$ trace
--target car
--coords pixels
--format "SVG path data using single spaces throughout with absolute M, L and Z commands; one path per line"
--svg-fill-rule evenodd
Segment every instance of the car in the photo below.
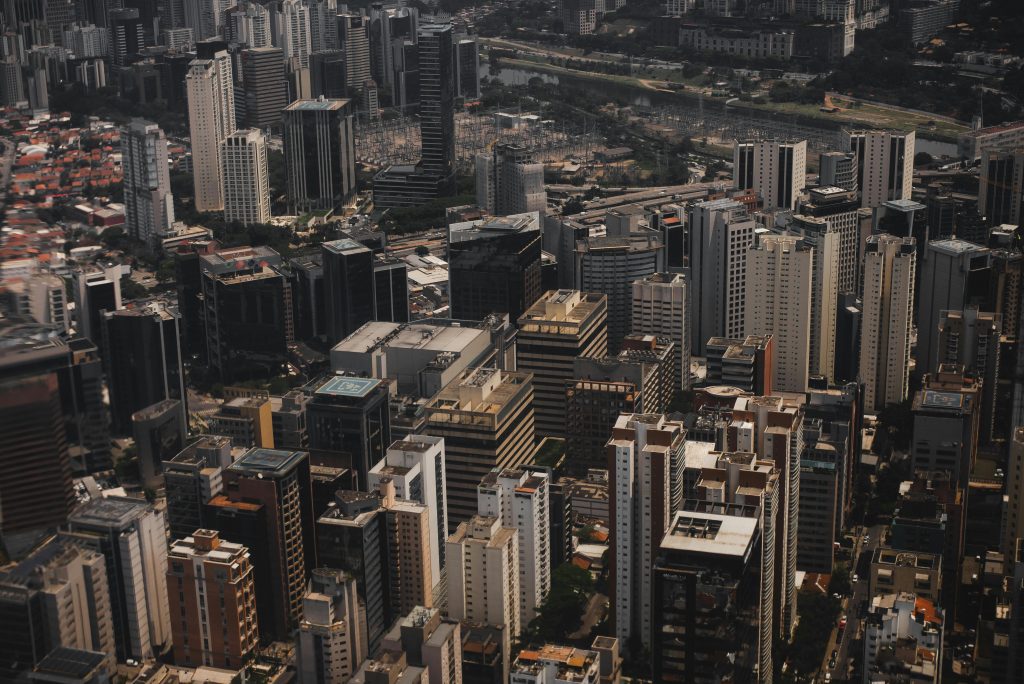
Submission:
M 824 681 L 827 682 L 831 682 L 831 674 L 827 672 L 826 672 L 824 677 Z
M 858 574 L 853 574 L 851 580 L 854 584 L 855 583 L 859 581 L 859 577 Z
M 837 663 L 835 658 L 833 658 L 829 660 L 828 667 L 829 670 L 835 669 Z
M 845 630 L 847 623 L 847 616 L 843 615 L 840 619 L 838 625 L 838 630 L 841 631 Z
M 870 543 L 870 535 L 864 535 L 862 538 L 862 543 L 866 545 Z

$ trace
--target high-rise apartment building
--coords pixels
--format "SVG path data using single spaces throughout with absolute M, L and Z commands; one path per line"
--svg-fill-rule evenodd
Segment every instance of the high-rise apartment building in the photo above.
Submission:
M 491 215 L 500 216 L 538 211 L 543 213 L 546 208 L 546 193 L 544 187 L 543 164 L 534 162 L 531 152 L 523 146 L 511 144 L 496 144 L 489 154 L 478 154 L 475 160 L 476 174 L 477 204 Z
M 231 441 L 225 436 L 205 435 L 190 444 L 169 460 L 164 461 L 163 468 L 166 492 L 169 535 L 171 539 L 183 539 L 194 531 L 203 527 L 203 505 L 221 492 L 223 486 L 222 469 L 231 464 Z
M 993 226 L 1004 224 L 1019 225 L 1022 219 L 1022 208 L 1024 208 L 1024 149 L 998 148 L 983 150 L 980 167 L 980 181 L 978 195 L 978 212 L 987 219 L 988 225 Z
M 797 237 L 766 235 L 761 237 L 758 244 L 747 253 L 747 277 L 757 286 L 748 288 L 745 315 L 746 335 L 772 335 L 776 345 L 773 367 L 772 387 L 778 391 L 802 392 L 806 390 L 810 365 L 811 305 L 813 278 L 814 249 Z
M 911 593 L 889 594 L 872 596 L 865 621 L 863 647 L 860 661 L 865 672 L 864 678 L 870 681 L 886 675 L 936 684 L 942 680 L 940 664 L 944 662 L 942 646 L 946 613 L 932 601 Z M 899 645 L 913 642 L 914 649 L 899 648 Z
M 296 639 L 296 662 L 300 684 L 347 684 L 361 662 L 368 657 L 365 615 L 361 613 L 355 579 L 346 572 L 329 568 L 320 568 L 313 570 L 307 593 L 303 598 L 303 610 Z
M 242 77 L 242 91 L 236 90 L 236 99 L 240 100 L 239 107 L 244 103 L 245 123 L 247 127 L 263 130 L 280 128 L 282 119 L 282 111 L 289 104 L 286 86 L 286 80 L 281 47 L 264 46 L 243 49 L 240 54 Z
M 810 321 L 809 374 L 830 378 L 834 377 L 836 346 L 836 336 L 841 270 L 841 234 L 831 226 L 827 219 L 798 215 L 793 217 L 789 232 L 802 236 L 802 244 L 813 251 L 810 297 Z
M 538 648 L 529 648 L 521 650 L 512 665 L 511 681 L 523 684 L 560 684 L 564 682 L 600 682 L 600 655 L 595 651 L 554 644 L 545 644 Z
M 240 669 L 254 657 L 258 644 L 255 574 L 248 549 L 242 545 L 221 539 L 215 530 L 197 529 L 188 537 L 172 542 L 168 553 L 166 570 L 174 659 L 177 664 L 191 667 L 204 666 L 226 669 Z
M 976 308 L 969 308 L 962 310 L 948 310 L 941 313 L 939 320 L 937 369 L 950 364 L 963 366 L 967 374 L 982 381 L 982 393 L 980 403 L 980 417 L 979 438 L 981 444 L 989 444 L 995 433 L 997 390 L 1000 375 L 1001 355 L 1000 332 L 1002 328 L 1000 315 L 981 311 Z
M 848 149 L 855 154 L 857 161 L 857 184 L 861 194 L 861 207 L 875 208 L 890 200 L 911 200 L 911 194 L 915 148 L 915 132 L 883 131 L 854 131 L 845 133 Z
M 765 141 L 736 141 L 734 145 L 734 188 L 741 190 L 753 190 L 759 197 L 764 209 L 795 209 L 800 193 L 806 184 L 806 165 L 807 141 L 786 141 L 769 140 Z
M 770 334 L 736 339 L 715 337 L 706 340 L 706 367 L 705 386 L 729 386 L 761 396 L 771 395 L 773 389 L 775 345 L 774 339 Z
M 166 578 L 167 547 L 164 515 L 145 500 L 122 497 L 109 497 L 92 500 L 74 512 L 69 519 L 70 532 L 61 534 L 67 541 L 101 553 L 105 557 L 117 655 L 118 660 L 150 658 L 164 650 L 171 640 L 171 625 Z
M 707 342 L 712 337 L 738 338 L 743 335 L 745 316 L 747 250 L 753 245 L 755 224 L 748 215 L 744 205 L 729 199 L 700 202 L 690 208 L 688 217 L 690 274 L 695 293 L 691 300 L 692 308 L 691 350 L 698 356 L 704 356 Z
M 938 344 L 940 319 L 943 311 L 964 309 L 982 302 L 987 295 L 990 258 L 989 249 L 964 240 L 954 238 L 929 242 L 925 247 L 926 253 L 923 260 L 918 288 L 916 319 L 917 324 L 916 369 L 917 374 L 931 373 L 937 370 L 941 353 Z
M 311 45 L 310 7 L 305 0 L 283 0 L 280 7 L 279 34 L 277 44 L 283 48 L 286 63 L 292 64 L 292 70 L 309 67 L 309 56 L 312 50 Z
M 361 14 L 337 14 L 337 30 L 339 45 L 345 57 L 344 63 L 345 85 L 349 97 L 357 97 L 365 104 L 359 109 L 366 110 L 366 101 L 364 92 L 372 78 L 371 72 L 370 55 L 369 18 Z M 375 116 L 377 112 L 369 112 L 370 116 Z
M 195 207 L 197 211 L 221 211 L 224 207 L 222 170 L 220 156 L 222 141 L 235 130 L 236 123 L 231 58 L 227 51 L 218 51 L 209 59 L 196 59 L 191 62 L 186 77 L 190 138 L 191 144 Z
M 220 154 L 224 187 L 224 217 L 227 222 L 236 222 L 245 225 L 267 223 L 270 218 L 270 204 L 266 144 L 264 136 L 258 129 L 237 130 L 223 140 Z
M 273 42 L 270 13 L 266 7 L 254 1 L 247 0 L 238 3 L 224 12 L 223 39 L 229 43 L 235 43 L 244 48 L 261 48 L 270 47 Z
M 444 388 L 428 403 L 426 433 L 445 440 L 447 489 L 449 512 L 449 530 L 473 516 L 477 510 L 477 487 L 485 475 L 495 469 L 515 468 L 526 462 L 532 454 L 535 440 L 532 376 L 527 373 L 510 372 L 487 368 L 477 368 L 466 371 Z
M 382 642 L 382 650 L 404 652 L 410 665 L 427 669 L 429 676 L 429 684 L 463 684 L 462 652 L 462 634 L 461 623 L 453 619 L 443 618 L 439 609 L 417 606 L 396 621 Z
M 884 234 L 869 237 L 865 248 L 863 294 L 863 307 L 859 361 L 860 375 L 864 385 L 864 410 L 873 413 L 881 410 L 888 404 L 901 402 L 907 397 L 909 382 L 910 341 L 913 322 L 916 260 L 916 241 L 912 238 L 900 238 Z
M 175 219 L 170 183 L 166 137 L 158 125 L 139 119 L 133 119 L 129 126 L 121 130 L 125 215 L 125 223 L 130 236 L 151 245 L 170 232 Z
M 437 552 L 433 548 L 430 522 L 433 514 L 426 505 L 413 501 L 396 499 L 394 484 L 385 478 L 378 482 L 378 487 L 385 524 L 385 541 L 388 562 L 387 573 L 389 584 L 387 593 L 389 600 L 388 614 L 393 617 L 406 614 L 418 606 L 433 607 L 434 586 L 441 580 L 432 576 L 432 554 Z
M 1017 548 L 1018 540 L 1024 537 L 1024 426 L 1019 426 L 1014 429 L 1010 435 L 1006 477 L 1007 487 L 1006 493 L 1005 512 L 1006 523 L 1002 543 L 1002 549 L 1012 557 Z
M 449 292 L 452 318 L 468 320 L 482 320 L 493 313 L 507 313 L 511 321 L 517 320 L 543 293 L 541 286 L 541 253 L 542 233 L 538 213 L 529 213 L 497 218 L 492 218 L 450 224 L 448 230 Z
M 503 526 L 518 530 L 518 558 L 520 598 L 520 621 L 525 625 L 532 621 L 551 586 L 549 489 L 550 483 L 547 473 L 505 469 L 493 471 L 484 477 L 478 488 L 478 515 L 497 518 Z
M 912 402 L 913 422 L 913 437 L 910 452 L 913 470 L 933 473 L 944 471 L 948 473 L 950 481 L 965 493 L 968 489 L 970 476 L 976 462 L 980 419 L 980 381 L 965 377 L 962 366 L 940 366 L 938 372 L 924 375 L 923 388 L 915 394 Z
M 296 100 L 286 107 L 283 113 L 284 143 L 288 174 L 289 202 L 297 213 L 338 209 L 355 190 L 355 155 L 352 104 L 350 100 L 331 100 L 320 98 L 316 100 Z
M 535 430 L 538 436 L 563 436 L 566 428 L 566 383 L 573 380 L 575 357 L 604 357 L 607 352 L 607 296 L 600 294 L 583 293 L 575 290 L 557 290 L 547 292 L 519 317 L 516 353 L 518 371 L 533 373 Z
M 691 342 L 690 321 L 690 297 L 689 280 L 685 274 L 662 272 L 653 274 L 633 282 L 632 317 L 631 330 L 633 334 L 655 335 L 669 338 L 675 343 L 676 365 L 676 389 L 685 391 L 690 389 L 690 346 Z
M 858 190 L 858 180 L 857 157 L 851 152 L 833 151 L 822 153 L 819 158 L 819 184 L 822 188 L 835 187 L 854 192 Z
M 858 202 L 856 192 L 836 187 L 820 187 L 809 190 L 809 201 L 801 203 L 795 221 L 799 225 L 801 233 L 806 236 L 816 233 L 820 234 L 834 232 L 839 234 L 839 281 L 838 285 L 840 293 L 859 293 L 859 287 L 863 237 Z M 808 221 L 811 217 L 816 221 Z

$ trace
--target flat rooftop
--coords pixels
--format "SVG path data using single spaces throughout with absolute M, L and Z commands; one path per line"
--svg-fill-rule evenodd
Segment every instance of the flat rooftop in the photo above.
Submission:
M 313 100 L 299 100 L 286 107 L 286 111 L 320 111 L 339 110 L 343 108 L 351 101 L 347 99 L 331 99 L 322 98 Z
M 346 376 L 335 376 L 330 378 L 315 391 L 315 395 L 322 396 L 358 398 L 362 398 L 368 395 L 381 384 L 380 380 L 372 378 L 361 378 Z
M 335 254 L 351 254 L 371 251 L 366 246 L 354 240 L 346 238 L 323 243 L 322 246 L 325 250 Z
M 463 323 L 449 320 L 446 325 L 428 321 L 401 323 L 371 321 L 365 324 L 334 346 L 332 351 L 356 353 L 367 353 L 379 349 L 429 350 L 439 352 L 459 352 L 467 347 L 482 334 L 489 334 L 485 329 L 471 322 Z
M 710 513 L 686 511 L 676 513 L 666 534 L 661 543 L 661 548 L 677 551 L 741 557 L 747 554 L 753 542 L 757 527 L 757 519 Z
M 283 474 L 289 471 L 307 456 L 306 452 L 270 449 L 257 447 L 249 450 L 229 466 L 228 470 L 253 474 L 258 473 Z

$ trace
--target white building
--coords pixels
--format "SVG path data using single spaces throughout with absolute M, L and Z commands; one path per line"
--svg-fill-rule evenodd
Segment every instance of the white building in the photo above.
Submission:
M 666 11 L 666 15 L 674 17 L 681 17 L 687 12 L 692 11 L 696 6 L 696 0 L 667 0 L 665 5 Z
M 71 52 L 75 57 L 80 59 L 96 57 L 106 57 L 109 52 L 109 34 L 107 29 L 91 24 L 87 25 L 74 25 L 63 31 L 63 47 Z
M 885 131 L 864 131 L 846 132 L 847 148 L 857 156 L 858 184 L 861 194 L 861 207 L 874 208 L 889 200 L 911 199 L 914 157 L 915 153 L 915 132 Z
M 343 572 L 321 567 L 313 571 L 308 590 L 303 599 L 303 609 L 296 640 L 296 666 L 300 684 L 346 684 L 368 655 L 365 613 L 361 612 L 355 579 Z
M 916 241 L 912 238 L 900 238 L 885 234 L 868 237 L 864 259 L 863 306 L 860 348 L 860 375 L 864 385 L 864 411 L 868 413 L 882 410 L 888 403 L 899 403 L 907 397 L 910 369 L 910 346 L 914 307 L 914 290 L 916 263 Z
M 193 30 L 196 41 L 220 36 L 224 12 L 234 4 L 233 0 L 181 0 L 183 13 L 184 25 Z
M 734 187 L 743 190 L 753 189 L 758 195 L 765 209 L 794 209 L 800 194 L 806 184 L 806 163 L 807 141 L 786 141 L 767 140 L 761 141 L 734 142 Z
M 712 337 L 738 338 L 743 336 L 746 292 L 746 253 L 754 241 L 755 222 L 750 218 L 744 205 L 728 198 L 697 203 L 688 210 L 690 277 L 695 293 L 691 301 L 691 316 L 692 326 L 691 349 L 697 356 L 704 356 L 706 341 Z
M 478 507 L 480 516 L 497 517 L 503 526 L 518 529 L 520 604 L 520 621 L 525 625 L 530 623 L 537 614 L 537 610 L 550 589 L 551 579 L 548 496 L 549 479 L 547 474 L 513 469 L 492 472 L 485 476 L 478 488 Z
M 186 85 L 195 193 L 195 206 L 198 211 L 220 211 L 224 208 L 220 158 L 221 142 L 235 130 L 235 110 L 230 55 L 225 51 L 219 51 L 210 59 L 197 59 L 192 61 L 186 76 Z
M 221 145 L 221 163 L 224 193 L 224 213 L 226 222 L 237 222 L 245 225 L 268 222 L 270 218 L 269 182 L 268 178 L 266 144 L 263 133 L 256 129 L 237 130 L 225 138 Z
M 772 386 L 774 390 L 792 392 L 806 392 L 810 357 L 812 279 L 814 256 L 814 249 L 796 236 L 766 235 L 760 238 L 759 244 L 747 253 L 747 277 L 757 286 L 748 288 L 745 316 L 745 335 L 773 335 L 776 343 L 773 369 Z
M 838 299 L 839 291 L 842 235 L 835 227 L 830 219 L 798 215 L 793 217 L 792 229 L 814 250 L 812 269 L 809 374 L 832 378 L 834 374 Z
M 266 7 L 256 2 L 251 1 L 237 4 L 232 10 L 228 12 L 225 18 L 227 24 L 224 28 L 225 35 L 230 34 L 232 40 L 247 48 L 261 48 L 273 46 L 272 35 L 270 23 L 270 14 Z
M 690 386 L 690 348 L 691 340 L 689 279 L 682 273 L 656 273 L 633 282 L 632 323 L 632 333 L 669 337 L 676 344 L 677 389 L 688 390 Z
M 169 176 L 167 141 L 163 131 L 155 124 L 139 119 L 133 119 L 129 126 L 121 131 L 123 182 L 125 209 L 125 224 L 130 236 L 151 245 L 171 232 L 175 216 Z
M 511 667 L 510 684 L 598 684 L 602 681 L 600 656 L 598 652 L 554 644 L 545 644 L 538 649 L 528 648 L 520 651 Z
M 280 36 L 275 44 L 283 48 L 284 59 L 303 68 L 308 68 L 311 49 L 310 41 L 311 31 L 309 12 L 309 8 L 304 0 L 283 0 L 281 7 Z
M 475 162 L 477 204 L 491 215 L 500 216 L 538 211 L 543 213 L 546 208 L 546 194 L 544 186 L 544 164 L 534 162 L 531 152 L 525 147 L 509 144 L 499 144 L 494 146 L 490 154 L 477 154 Z
M 928 599 L 908 593 L 878 595 L 872 598 L 870 611 L 864 622 L 863 656 L 862 663 L 864 684 L 880 681 L 912 681 L 916 683 L 939 682 L 943 665 L 942 644 L 944 629 L 944 611 Z

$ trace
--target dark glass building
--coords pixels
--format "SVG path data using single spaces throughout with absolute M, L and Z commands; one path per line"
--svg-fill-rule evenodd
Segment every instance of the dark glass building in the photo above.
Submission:
M 355 190 L 355 157 L 352 104 L 349 100 L 320 98 L 316 100 L 299 100 L 286 107 L 283 113 L 284 149 L 288 172 L 289 201 L 296 214 L 329 210 L 339 207 Z
M 314 463 L 352 469 L 359 487 L 365 486 L 369 469 L 383 458 L 391 442 L 388 386 L 380 380 L 343 375 L 330 375 L 308 384 L 306 391 L 311 397 L 306 404 L 306 422 L 311 453 Z

